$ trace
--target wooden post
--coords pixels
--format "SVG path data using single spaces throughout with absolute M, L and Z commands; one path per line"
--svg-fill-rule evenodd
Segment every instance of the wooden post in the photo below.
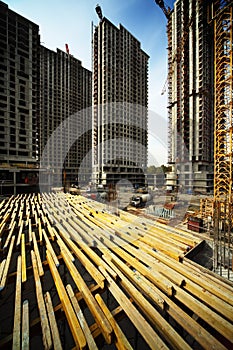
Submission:
M 72 288 L 71 285 L 67 285 L 66 288 L 76 314 L 80 324 L 82 328 L 86 338 L 88 346 L 90 350 L 98 350 L 98 349 L 95 342 L 85 318 L 83 313 L 80 307 L 77 299 L 75 296 Z
M 107 280 L 109 285 L 108 284 L 108 288 L 114 297 L 125 312 L 134 325 L 142 336 L 151 349 L 155 350 L 162 349 L 164 350 L 169 348 L 166 345 L 157 334 L 150 325 L 130 301 L 128 298 L 118 286 L 116 283 L 108 274 L 104 269 L 100 267 L 101 271 Z
M 28 300 L 25 300 L 23 303 L 22 321 L 22 350 L 29 350 L 29 304 Z
M 25 245 L 25 236 L 26 235 L 22 234 L 21 243 L 21 248 L 22 264 L 22 283 L 26 281 L 27 280 L 26 269 L 26 262 Z
M 20 350 L 21 338 L 21 269 L 21 257 L 20 255 L 18 256 L 17 265 L 16 285 L 15 300 L 15 305 L 14 318 L 13 337 L 13 342 L 12 349 L 16 350 Z
M 54 350 L 62 350 L 62 347 L 59 333 L 55 317 L 52 302 L 49 292 L 46 292 L 45 297 L 45 301 L 50 324 L 53 342 Z
M 80 274 L 73 263 L 66 256 L 62 250 L 61 253 L 63 259 L 69 270 L 71 275 L 77 286 L 83 297 L 91 312 L 97 323 L 101 329 L 104 337 L 107 343 L 110 344 L 111 342 L 111 338 L 112 328 L 93 296 L 90 291 Z
M 59 296 L 69 325 L 75 342 L 77 348 L 84 349 L 86 346 L 86 340 L 77 318 L 70 302 L 64 286 L 53 259 L 48 249 L 47 252 L 47 260 L 49 264 L 50 270 L 54 280 L 57 290 Z
M 0 291 L 2 291 L 4 289 L 6 282 L 9 268 L 12 255 L 13 248 L 14 246 L 15 236 L 12 236 L 10 245 L 9 250 L 8 252 L 6 261 L 2 275 L 0 286 Z
M 128 341 L 126 337 L 117 323 L 114 318 L 112 314 L 107 307 L 102 298 L 100 295 L 101 294 L 96 294 L 95 297 L 98 303 L 109 321 L 114 331 L 116 339 L 115 344 L 117 348 L 117 349 L 122 350 L 133 350 L 133 349 Z
M 34 277 L 36 289 L 36 293 L 38 306 L 40 317 L 43 336 L 43 342 L 45 349 L 50 349 L 52 346 L 52 342 L 50 329 L 47 315 L 43 296 L 41 283 L 40 281 L 38 269 L 35 254 L 33 250 L 32 249 L 31 254 L 32 262 Z
M 34 252 L 36 259 L 38 270 L 39 276 L 43 276 L 44 274 L 43 266 L 41 260 L 39 251 L 36 238 L 35 232 L 32 232 L 32 236 Z

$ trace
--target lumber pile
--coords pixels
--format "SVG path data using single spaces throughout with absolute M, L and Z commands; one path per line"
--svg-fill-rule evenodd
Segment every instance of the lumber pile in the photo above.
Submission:
M 190 349 L 194 347 L 202 349 L 233 349 L 233 288 L 231 283 L 223 280 L 216 275 L 205 269 L 193 264 L 184 258 L 187 251 L 199 244 L 201 240 L 184 231 L 160 224 L 149 219 L 121 211 L 116 215 L 112 214 L 109 207 L 81 196 L 61 193 L 56 194 L 46 193 L 13 196 L 0 204 L 0 236 L 1 240 L 0 261 L 0 349 L 27 349 L 31 348 L 52 349 L 74 348 L 79 349 L 100 349 L 107 344 L 114 344 L 117 349 Z

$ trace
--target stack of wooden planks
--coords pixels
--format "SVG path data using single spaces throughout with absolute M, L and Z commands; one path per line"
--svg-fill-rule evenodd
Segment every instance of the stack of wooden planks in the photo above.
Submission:
M 230 282 L 225 281 L 209 271 L 185 259 L 185 253 L 197 245 L 202 241 L 187 232 L 160 224 L 151 220 L 120 211 L 115 215 L 111 213 L 111 207 L 82 197 L 63 194 L 44 193 L 14 196 L 0 203 L 0 237 L 1 241 L 0 262 L 0 348 L 25 349 L 33 348 L 58 349 L 100 349 L 108 344 L 118 349 L 233 349 L 233 288 Z

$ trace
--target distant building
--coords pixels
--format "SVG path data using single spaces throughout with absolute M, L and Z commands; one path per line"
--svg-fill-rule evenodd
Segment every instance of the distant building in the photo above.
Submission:
M 7 5 L 0 1 L 0 68 L 0 162 L 13 163 L 17 163 L 26 162 L 34 164 L 38 161 L 37 146 L 37 142 L 39 106 L 38 93 L 39 95 L 39 60 L 40 46 L 39 27 L 35 24 L 10 10 Z
M 39 26 L 10 10 L 6 4 L 0 1 L 0 108 L 0 172 L 1 194 L 8 192 L 12 188 L 12 184 L 17 182 L 24 185 L 33 179 L 35 183 L 35 174 L 34 170 L 38 162 L 38 143 L 39 101 L 39 63 L 40 45 Z
M 42 165 L 51 169 L 53 174 L 52 179 L 54 185 L 61 183 L 61 176 L 63 173 L 64 181 L 70 183 L 77 182 L 88 182 L 91 175 L 91 96 L 91 85 L 92 73 L 88 70 L 82 67 L 82 63 L 71 55 L 58 49 L 56 53 L 42 46 L 41 47 L 40 80 L 41 90 L 40 104 L 41 108 L 40 139 L 40 156 L 43 161 Z M 67 118 L 67 125 L 61 126 Z M 55 131 L 56 138 L 50 138 Z
M 166 178 L 166 174 L 163 172 L 159 172 L 161 173 L 153 174 L 147 173 L 146 176 L 146 180 L 148 188 L 152 190 L 157 188 L 158 189 L 163 188 L 165 186 Z
M 93 182 L 98 185 L 107 186 L 111 184 L 113 185 L 123 179 L 127 179 L 134 185 L 145 185 L 145 177 L 144 172 L 147 166 L 147 154 L 148 138 L 147 134 L 148 124 L 147 108 L 148 104 L 148 55 L 141 49 L 140 42 L 135 38 L 120 24 L 119 29 L 104 17 L 94 29 L 93 38 L 93 122 L 92 126 L 93 134 L 92 144 L 93 154 Z
M 174 8 L 168 20 L 167 32 L 168 34 L 168 69 L 169 73 L 168 84 L 168 101 L 169 133 L 168 137 L 169 143 L 169 164 L 171 164 L 173 169 L 171 173 L 167 175 L 167 184 L 174 186 L 182 186 L 184 191 L 193 188 L 194 191 L 210 192 L 213 188 L 213 141 L 214 119 L 213 100 L 214 76 L 213 53 L 213 35 L 212 30 L 208 23 L 208 12 L 207 10 L 208 2 L 195 0 L 180 0 L 175 2 Z
M 39 26 L 9 9 L 7 5 L 0 1 L 0 184 L 1 194 L 6 194 L 30 191 L 38 191 L 39 176 L 39 168 L 42 163 L 41 173 L 45 174 L 44 181 L 47 185 L 53 185 L 76 182 L 89 182 L 91 175 L 91 133 L 92 73 L 83 67 L 80 61 L 71 55 L 60 50 L 54 52 L 40 45 Z M 72 116 L 65 128 L 60 128 L 60 133 L 54 142 L 49 142 L 52 134 L 65 119 Z M 43 152 L 47 144 L 46 152 Z M 37 187 L 31 188 L 32 185 Z

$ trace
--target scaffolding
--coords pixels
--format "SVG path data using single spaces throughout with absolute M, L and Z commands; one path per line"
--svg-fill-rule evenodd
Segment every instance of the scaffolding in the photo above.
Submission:
M 207 3 L 200 0 L 193 0 L 185 1 L 175 1 L 174 8 L 169 14 L 167 26 L 168 48 L 168 74 L 166 82 L 168 89 L 168 118 L 169 122 L 168 131 L 168 161 L 172 166 L 172 173 L 173 180 L 168 182 L 174 186 L 178 185 L 176 179 L 179 174 L 179 184 L 188 191 L 192 187 L 194 191 L 209 192 L 213 187 L 211 176 L 213 169 L 213 125 L 212 121 L 213 109 L 213 83 L 212 29 L 207 22 Z M 162 93 L 166 90 L 164 87 Z
M 219 199 L 223 198 L 231 202 L 232 200 L 232 154 L 233 156 L 232 141 L 233 115 L 232 103 L 233 101 L 233 92 L 232 88 L 233 82 L 232 71 L 233 67 L 232 62 L 232 50 L 233 46 L 232 25 L 232 1 L 223 1 L 215 0 L 212 5 L 212 16 L 214 24 L 214 49 L 215 71 L 215 121 L 214 144 L 214 166 L 215 170 L 214 183 L 214 195 L 215 199 Z
M 232 216 L 233 214 L 233 208 L 232 204 L 225 200 L 224 201 L 217 200 L 213 202 L 213 214 L 214 228 L 214 232 L 213 257 L 213 268 L 215 272 L 224 277 L 230 280 L 233 279 L 232 265 L 233 251 L 233 236 L 232 232 L 233 228 Z
M 207 198 L 201 201 L 200 212 L 202 218 L 212 217 L 214 230 L 213 241 L 213 263 L 214 271 L 231 280 L 232 275 L 233 230 L 232 205 L 232 172 L 233 150 L 232 146 L 233 112 L 232 106 L 233 100 L 233 82 L 232 69 L 233 53 L 232 55 L 233 43 L 232 25 L 233 17 L 233 6 L 232 1 L 215 0 L 211 2 L 209 23 L 213 24 L 214 34 L 214 111 L 215 118 L 214 121 L 214 199 Z
M 232 61 L 233 36 L 232 31 L 233 9 L 232 1 L 228 0 L 213 0 L 209 7 L 209 24 L 213 24 L 214 34 L 214 42 L 213 46 L 214 60 L 214 113 L 215 117 L 214 124 L 214 199 L 220 203 L 226 201 L 232 204 L 232 160 L 233 152 L 232 145 L 233 111 L 232 107 L 233 101 L 233 91 L 232 87 L 233 83 L 232 68 L 233 70 Z M 201 216 L 204 217 L 206 212 L 214 217 L 214 210 L 211 199 L 205 199 L 201 204 Z M 223 207 L 219 204 L 222 209 Z

